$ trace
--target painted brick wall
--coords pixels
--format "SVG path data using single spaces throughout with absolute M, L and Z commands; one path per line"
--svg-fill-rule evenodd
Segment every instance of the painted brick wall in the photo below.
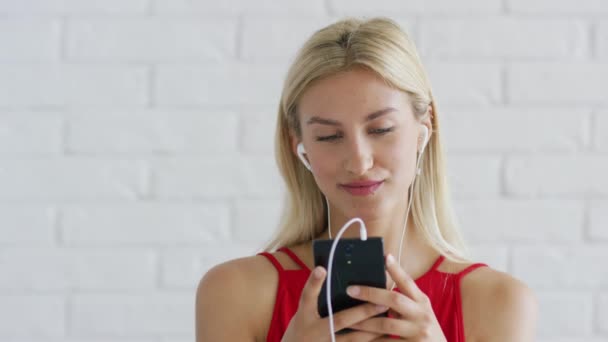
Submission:
M 0 0 L 0 340 L 20 342 L 182 342 L 194 340 L 193 306 L 195 285 L 207 269 L 223 260 L 254 253 L 271 234 L 278 218 L 282 189 L 272 155 L 275 114 L 282 80 L 297 48 L 315 30 L 346 15 L 390 15 L 413 35 L 435 89 L 443 121 L 454 201 L 466 237 L 477 259 L 522 279 L 536 291 L 541 307 L 539 340 L 557 342 L 608 341 L 608 0 L 413 0 L 407 1 L 319 0 L 302 1 L 194 0 Z

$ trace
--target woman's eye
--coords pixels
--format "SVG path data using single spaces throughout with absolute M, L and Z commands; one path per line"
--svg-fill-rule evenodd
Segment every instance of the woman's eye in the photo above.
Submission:
M 321 136 L 316 138 L 316 141 L 330 141 L 338 139 L 340 136 L 336 134 L 337 135 L 325 136 Z
M 342 137 L 342 135 L 340 134 L 336 134 L 334 135 L 326 136 L 322 136 L 316 137 L 316 141 L 333 141 L 338 139 Z M 373 129 L 369 131 L 371 134 L 375 134 L 380 135 L 390 132 L 394 130 L 394 127 L 388 127 L 390 128 L 385 128 Z
M 394 130 L 394 127 L 388 127 L 390 128 L 386 128 L 374 129 L 370 130 L 370 133 L 377 134 L 384 134 Z

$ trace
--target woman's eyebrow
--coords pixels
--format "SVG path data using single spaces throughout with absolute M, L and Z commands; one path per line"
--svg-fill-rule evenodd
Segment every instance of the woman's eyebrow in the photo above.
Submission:
M 307 120 L 307 125 L 316 124 L 314 123 L 334 126 L 341 126 L 341 123 L 335 120 L 322 118 L 317 116 L 313 116 Z M 364 121 L 367 122 L 375 119 L 389 113 L 398 110 L 392 107 L 387 107 L 385 108 L 371 113 L 366 117 Z

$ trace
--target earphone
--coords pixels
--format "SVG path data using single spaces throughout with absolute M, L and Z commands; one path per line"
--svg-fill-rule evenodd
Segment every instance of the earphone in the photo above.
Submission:
M 304 155 L 306 153 L 302 142 L 299 142 L 297 146 L 297 154 L 299 158 L 304 165 L 308 170 L 312 172 L 312 168 L 310 164 Z
M 418 151 L 421 156 L 427 144 L 429 139 L 429 129 L 424 125 L 422 125 L 423 131 L 422 135 L 423 139 L 422 138 L 423 141 Z M 421 174 L 421 168 L 417 166 L 416 172 L 418 176 L 419 175 Z
M 422 153 L 428 142 L 429 136 L 429 130 L 427 126 L 423 125 L 422 126 L 423 131 L 422 135 L 423 141 L 419 149 L 419 153 Z

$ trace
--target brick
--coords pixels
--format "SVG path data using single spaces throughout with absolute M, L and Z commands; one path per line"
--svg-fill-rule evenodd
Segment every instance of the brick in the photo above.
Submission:
M 277 3 L 271 0 L 264 0 L 252 2 L 247 0 L 230 0 L 213 2 L 190 0 L 152 0 L 154 11 L 158 13 L 203 13 L 207 15 L 235 15 L 244 14 L 248 15 L 271 14 L 298 15 L 325 14 L 325 4 L 324 0 L 313 0 L 305 2 L 293 1 L 281 3 L 278 7 Z
M 236 241 L 246 241 L 264 243 L 269 241 L 277 230 L 279 222 L 282 206 L 280 200 L 236 200 L 236 214 L 235 225 L 233 229 L 234 233 L 234 237 Z
M 501 2 L 498 0 L 491 0 L 487 1 L 479 0 L 464 0 L 457 3 L 447 0 L 437 0 L 433 1 L 417 0 L 403 2 L 401 1 L 380 0 L 373 3 L 373 5 L 366 1 L 360 0 L 353 1 L 341 0 L 329 0 L 329 4 L 332 13 L 344 15 L 362 14 L 365 15 L 378 15 L 383 14 L 388 15 L 411 14 L 461 14 L 484 13 L 498 13 L 501 9 Z
M 0 295 L 0 321 L 4 322 L 0 326 L 0 337 L 3 340 L 8 340 L 12 338 L 38 337 L 42 340 L 47 338 L 60 337 L 65 335 L 65 300 L 63 296 L 53 295 L 24 295 L 11 294 L 7 295 Z
M 201 20 L 197 18 L 182 18 L 178 20 L 170 17 L 154 18 L 124 18 L 75 20 L 68 22 L 66 35 L 67 47 L 67 56 L 70 60 L 77 61 L 166 62 L 193 62 L 220 61 L 226 59 L 234 59 L 236 55 L 236 20 Z
M 604 21 L 596 24 L 595 39 L 595 50 L 598 57 L 605 60 L 608 59 L 608 21 Z
M 259 154 L 267 156 L 271 156 L 274 155 L 274 135 L 276 128 L 276 123 L 278 115 L 277 109 L 269 109 L 255 115 L 241 116 L 242 132 L 240 135 L 240 149 L 247 154 Z
M 136 153 L 205 153 L 205 155 L 237 153 L 238 147 L 238 119 L 236 115 L 225 112 L 219 112 L 214 116 L 181 114 L 168 112 L 161 114 L 147 113 L 127 116 L 79 117 L 70 119 L 68 123 L 67 148 L 70 152 L 85 153 L 131 154 Z
M 583 212 L 583 205 L 577 201 L 555 200 L 474 200 L 460 201 L 455 205 L 459 220 L 465 237 L 472 242 L 573 242 L 582 240 Z
M 453 110 L 442 119 L 448 141 L 448 146 L 451 151 L 500 152 L 530 152 L 577 151 L 585 145 L 587 119 L 592 113 L 588 110 L 523 109 L 506 107 L 480 110 Z M 543 133 L 539 135 L 539 127 L 543 127 Z
M 0 272 L 4 275 L 0 280 L 0 290 L 15 292 L 32 291 L 91 291 L 96 290 L 115 291 L 141 290 L 154 288 L 156 284 L 156 258 L 154 253 L 144 251 L 94 250 L 47 248 L 10 248 L 1 250 Z
M 51 1 L 45 0 L 23 0 L 19 1 L 5 0 L 0 0 L 0 13 L 7 14 L 97 14 L 144 13 L 148 7 L 147 0 L 109 0 L 101 2 L 74 0 Z
M 0 106 L 67 106 L 90 105 L 108 105 L 117 106 L 124 105 L 141 106 L 147 103 L 147 73 L 143 67 L 127 66 L 52 66 L 32 65 L 28 66 L 16 65 L 8 66 L 0 66 Z
M 581 293 L 559 292 L 544 292 L 537 295 L 539 304 L 538 336 L 542 338 L 553 337 L 559 337 L 563 338 L 569 336 L 574 337 L 591 335 L 592 329 L 592 299 L 590 294 Z
M 561 19 L 534 19 L 499 16 L 479 19 L 431 19 L 422 21 L 420 28 L 422 52 L 423 56 L 435 58 L 467 58 L 476 59 L 483 58 L 538 59 L 547 60 L 580 58 L 588 55 L 588 47 L 586 43 L 587 27 L 585 23 L 580 21 Z
M 58 21 L 46 20 L 18 19 L 2 19 L 0 22 L 0 61 L 5 62 L 25 62 L 58 61 L 60 53 L 60 27 Z
M 187 334 L 191 332 L 192 328 L 193 303 L 194 298 L 192 293 L 174 293 L 168 294 L 156 293 L 148 294 L 75 294 L 70 303 L 72 333 L 76 336 L 97 336 L 101 337 L 118 336 L 145 337 L 145 336 Z
M 604 104 L 608 103 L 608 98 L 605 91 L 608 87 L 608 64 L 584 62 L 586 63 L 579 63 L 539 62 L 537 63 L 525 63 L 513 64 L 508 67 L 507 84 L 507 94 L 509 101 L 515 104 L 528 105 L 534 104 L 579 105 Z
M 505 179 L 507 192 L 512 195 L 531 197 L 536 196 L 587 196 L 600 195 L 608 193 L 608 180 L 605 176 L 608 172 L 608 158 L 601 156 L 579 154 L 575 156 L 554 156 L 512 157 L 507 159 L 505 170 Z
M 64 158 L 45 159 L 14 160 L 0 167 L 0 200 L 7 200 L 99 200 L 110 199 L 119 200 L 140 198 L 144 191 L 143 176 L 144 169 L 141 163 L 129 161 L 116 161 L 85 158 L 76 159 Z
M 608 5 L 605 1 L 599 0 L 584 0 L 575 2 L 566 0 L 507 0 L 506 4 L 510 12 L 517 14 L 518 13 L 539 13 L 548 14 L 553 13 L 566 14 L 570 16 L 574 14 L 595 14 L 608 13 Z
M 450 154 L 447 163 L 447 168 L 449 185 L 454 198 L 462 199 L 491 198 L 496 198 L 500 196 L 501 187 L 500 174 L 502 164 L 500 158 L 495 156 L 473 155 L 460 155 Z
M 162 282 L 163 288 L 175 289 L 174 288 L 195 290 L 201 278 L 208 270 L 217 265 L 232 259 L 253 256 L 260 248 L 259 244 L 253 243 L 243 243 L 231 241 L 220 242 L 204 244 L 195 250 L 187 250 L 182 248 L 166 250 L 162 254 Z
M 63 119 L 57 117 L 14 115 L 9 115 L 5 116 L 0 116 L 0 155 L 57 155 L 63 150 L 62 141 Z
M 0 245 L 7 246 L 25 246 L 34 245 L 38 246 L 51 245 L 55 239 L 54 228 L 55 212 L 50 207 L 29 205 L 4 205 L 0 206 Z
M 591 132 L 595 150 L 603 152 L 608 152 L 608 138 L 606 133 L 608 128 L 608 111 L 603 111 L 598 111 L 597 115 L 595 115 L 593 119 L 592 132 Z
M 278 105 L 283 79 L 287 72 L 287 68 L 247 64 L 236 64 L 209 67 L 203 66 L 162 66 L 157 68 L 154 90 L 155 103 L 162 105 L 224 105 L 228 104 L 235 105 Z
M 608 293 L 602 293 L 599 297 L 599 302 L 597 303 L 598 309 L 597 315 L 598 319 L 597 319 L 599 330 L 604 333 L 608 333 Z
M 608 240 L 608 201 L 595 201 L 591 203 L 589 211 L 589 231 L 592 239 L 597 240 Z
M 555 246 L 525 246 L 516 247 L 513 252 L 513 274 L 524 279 L 532 287 L 539 290 L 567 290 L 576 291 L 608 289 L 608 272 L 604 263 L 599 261 L 608 259 L 608 249 L 604 247 L 588 245 L 564 246 L 555 245 Z
M 433 62 L 426 64 L 425 68 L 429 75 L 430 80 L 433 87 L 433 93 L 436 101 L 442 105 L 446 104 L 451 105 L 485 106 L 500 103 L 502 98 L 501 73 L 499 65 L 490 63 L 445 63 Z
M 74 245 L 162 245 L 189 245 L 226 240 L 229 236 L 229 222 L 230 218 L 228 208 L 220 205 L 207 205 L 155 203 L 139 203 L 141 204 L 120 205 L 68 207 L 64 210 L 61 225 L 62 236 L 67 244 Z
M 263 157 L 242 157 L 240 158 L 208 158 L 204 160 L 199 160 L 188 158 L 169 158 L 153 161 L 153 195 L 159 198 L 203 198 L 216 200 L 222 198 L 238 197 L 243 198 L 278 198 L 283 192 L 284 186 L 273 158 Z
M 245 60 L 260 60 L 262 61 L 270 59 L 278 60 L 293 59 L 299 49 L 310 36 L 316 31 L 330 24 L 332 20 L 328 18 L 315 17 L 305 18 L 299 17 L 295 18 L 273 19 L 269 17 L 246 17 L 243 23 L 242 34 L 242 55 Z M 273 24 L 268 26 L 269 20 L 272 20 Z

